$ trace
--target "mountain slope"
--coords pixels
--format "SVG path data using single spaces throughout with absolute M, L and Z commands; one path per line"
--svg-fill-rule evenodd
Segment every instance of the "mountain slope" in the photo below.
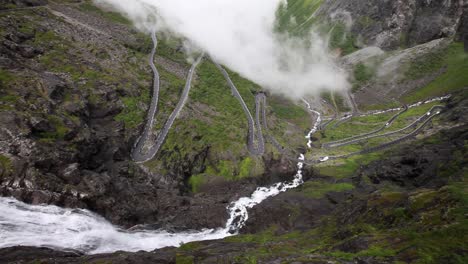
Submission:
M 183 230 L 221 227 L 227 220 L 226 206 L 232 201 L 251 194 L 257 187 L 291 179 L 296 170 L 296 152 L 305 152 L 307 161 L 326 160 L 306 167 L 304 186 L 265 201 L 249 211 L 249 220 L 240 235 L 221 240 L 188 243 L 178 248 L 165 248 L 151 252 L 121 253 L 85 256 L 78 252 L 60 252 L 49 249 L 20 247 L 0 249 L 0 262 L 13 263 L 241 263 L 463 263 L 467 262 L 466 241 L 466 170 L 468 59 L 467 53 L 466 8 L 461 1 L 432 1 L 290 0 L 278 10 L 278 31 L 303 38 L 311 27 L 329 37 L 329 46 L 338 63 L 350 72 L 351 93 L 325 93 L 315 98 L 306 98 L 324 119 L 318 131 L 311 136 L 311 149 L 305 149 L 305 136 L 316 119 L 303 104 L 268 94 L 267 121 L 272 135 L 295 156 L 287 155 L 268 143 L 265 156 L 251 156 L 247 149 L 247 123 L 243 110 L 215 65 L 206 58 L 197 69 L 188 101 L 175 122 L 161 150 L 154 159 L 143 164 L 132 162 L 130 153 L 143 128 L 151 94 L 151 70 L 147 62 L 152 45 L 150 36 L 134 29 L 130 21 L 118 14 L 93 5 L 90 1 L 3 1 L 0 6 L 0 194 L 34 204 L 44 203 L 93 210 L 118 226 L 129 227 L 140 224 L 153 229 Z M 161 76 L 161 97 L 153 137 L 158 133 L 179 99 L 190 66 L 181 50 L 181 40 L 158 35 L 160 40 L 155 61 Z M 251 112 L 255 112 L 254 95 L 263 88 L 228 70 Z M 372 138 L 335 147 L 327 147 L 330 143 L 358 138 L 370 134 Z M 383 136 L 373 132 L 392 133 L 408 126 L 403 132 Z M 389 112 L 375 113 L 375 111 L 398 107 Z M 431 118 L 420 126 L 425 115 Z M 439 106 L 440 112 L 429 112 Z M 398 140 L 408 136 L 403 143 Z

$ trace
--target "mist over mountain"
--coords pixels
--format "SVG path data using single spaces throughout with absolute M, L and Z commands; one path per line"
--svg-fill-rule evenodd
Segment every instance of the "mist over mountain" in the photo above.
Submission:
M 301 37 L 290 36 L 287 32 L 279 33 L 274 30 L 278 19 L 276 15 L 280 4 L 287 6 L 287 2 L 280 0 L 259 0 L 255 1 L 243 0 L 236 1 L 226 0 L 215 1 L 205 0 L 186 1 L 182 0 L 143 0 L 139 1 L 95 0 L 97 4 L 110 6 L 127 16 L 142 30 L 148 32 L 155 28 L 161 32 L 169 32 L 185 38 L 193 45 L 206 52 L 214 59 L 239 73 L 244 77 L 257 83 L 269 91 L 296 99 L 302 98 L 306 95 L 315 95 L 324 90 L 333 91 L 343 91 L 349 88 L 346 72 L 338 67 L 333 57 L 329 54 L 328 44 L 321 36 L 312 30 Z

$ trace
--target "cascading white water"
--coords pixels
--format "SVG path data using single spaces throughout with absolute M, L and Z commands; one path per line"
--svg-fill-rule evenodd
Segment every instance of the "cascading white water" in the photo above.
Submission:
M 306 105 L 309 111 L 314 113 L 317 117 L 317 118 L 313 127 L 310 132 L 306 135 L 306 139 L 308 139 L 308 143 L 307 144 L 308 148 L 312 148 L 312 135 L 316 133 L 319 127 L 322 120 L 321 119 L 321 115 L 319 112 L 312 109 L 310 103 L 303 99 L 303 101 Z
M 121 250 L 132 252 L 143 250 L 147 251 L 170 246 L 179 246 L 183 243 L 224 238 L 236 234 L 245 225 L 249 215 L 247 210 L 257 205 L 266 199 L 277 195 L 290 189 L 295 188 L 303 183 L 303 168 L 304 154 L 299 155 L 298 170 L 292 182 L 277 183 L 269 187 L 258 187 L 250 197 L 243 197 L 233 203 L 227 208 L 230 215 L 224 228 L 214 229 L 206 229 L 201 231 L 170 233 L 163 230 L 147 230 L 131 231 L 120 229 L 98 215 L 87 210 L 79 209 L 68 209 L 50 205 L 30 205 L 11 198 L 0 198 L 0 248 L 9 247 L 19 245 L 25 246 L 48 247 L 58 249 L 78 250 L 87 254 L 108 253 Z M 316 131 L 321 119 L 319 113 L 312 110 L 307 102 L 310 111 L 318 114 L 314 127 L 308 135 L 310 137 Z

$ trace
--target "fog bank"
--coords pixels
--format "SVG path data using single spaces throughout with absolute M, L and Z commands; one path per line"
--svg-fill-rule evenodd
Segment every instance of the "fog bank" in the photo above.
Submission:
M 212 58 L 250 80 L 273 92 L 285 95 L 297 100 L 306 95 L 312 95 L 324 90 L 345 90 L 348 86 L 346 75 L 344 71 L 338 68 L 328 50 L 326 41 L 312 31 L 303 39 L 292 38 L 286 34 L 275 33 L 276 11 L 283 0 L 138 0 L 132 1 L 110 0 L 94 0 L 98 5 L 109 5 L 131 19 L 140 30 L 147 31 L 154 29 L 179 35 L 189 40 L 195 46 L 209 54 Z

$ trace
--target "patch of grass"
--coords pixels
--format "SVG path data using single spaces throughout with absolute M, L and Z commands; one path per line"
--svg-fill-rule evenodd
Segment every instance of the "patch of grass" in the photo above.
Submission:
M 0 165 L 3 169 L 4 171 L 9 172 L 12 170 L 12 165 L 11 160 L 7 157 L 3 155 L 0 154 Z
M 199 192 L 201 186 L 205 183 L 206 177 L 206 175 L 204 174 L 198 174 L 196 175 L 192 175 L 189 179 L 189 184 L 191 187 L 193 193 L 195 193 Z
M 176 264 L 191 264 L 195 263 L 194 261 L 194 257 L 192 256 L 187 256 L 183 254 L 177 253 L 176 258 Z
M 352 260 L 358 257 L 377 257 L 377 259 L 381 259 L 387 257 L 391 257 L 396 255 L 396 251 L 391 249 L 385 248 L 383 248 L 379 246 L 373 246 L 368 249 L 360 251 L 356 253 L 354 253 L 338 251 L 327 253 L 325 254 L 327 255 L 346 260 Z
M 61 38 L 52 31 L 48 31 L 44 32 L 38 31 L 37 33 L 36 31 L 34 42 L 36 44 L 40 44 L 44 43 L 49 44 L 52 42 L 61 40 Z
M 15 95 L 4 95 L 6 96 L 1 96 L 0 98 L 0 102 L 13 103 L 15 103 L 18 99 L 19 101 L 20 97 Z
M 238 178 L 242 178 L 250 176 L 250 173 L 254 164 L 254 163 L 252 159 L 253 158 L 247 157 L 246 158 L 242 160 L 239 166 L 240 167 L 239 172 Z
M 358 91 L 358 89 L 372 79 L 375 74 L 375 69 L 371 68 L 362 63 L 358 63 L 355 67 L 353 71 L 354 79 L 352 90 L 354 92 Z
M 445 67 L 445 71 L 431 83 L 419 89 L 413 91 L 403 96 L 404 102 L 413 102 L 432 97 L 443 95 L 468 86 L 468 58 L 468 54 L 464 52 L 464 48 L 463 43 L 457 42 L 453 42 L 446 50 L 430 55 L 411 64 L 409 72 L 407 74 L 407 78 L 416 79 L 428 75 Z
M 132 22 L 127 18 L 120 14 L 121 13 L 115 12 L 105 11 L 94 5 L 89 1 L 87 1 L 80 5 L 80 10 L 84 12 L 91 12 L 103 17 L 112 22 L 118 23 L 126 25 L 132 25 Z
M 309 197 L 318 199 L 324 197 L 326 193 L 333 192 L 341 192 L 350 190 L 354 189 L 354 185 L 347 183 L 339 183 L 333 184 L 321 182 L 311 181 L 312 182 L 307 182 L 297 191 Z
M 334 25 L 331 30 L 329 44 L 331 49 L 338 49 L 340 50 L 342 55 L 347 55 L 351 53 L 352 53 L 358 49 L 354 44 L 355 42 L 355 37 L 349 32 L 347 32 L 346 27 L 342 22 L 339 22 Z
M 294 106 L 292 107 L 289 105 L 282 104 L 275 100 L 275 101 L 272 100 L 270 104 L 271 107 L 275 116 L 279 118 L 288 120 L 303 119 L 307 119 L 308 115 L 304 108 L 303 108 L 299 106 Z
M 69 131 L 69 128 L 65 126 L 64 122 L 63 121 L 59 116 L 53 115 L 48 115 L 47 118 L 49 122 L 52 126 L 54 131 L 50 132 L 44 132 L 40 133 L 40 141 L 47 142 L 54 142 L 59 140 L 63 140 L 65 136 Z
M 2 88 L 10 84 L 15 79 L 13 75 L 7 71 L 3 69 L 0 69 L 0 88 Z
M 178 39 L 171 39 L 166 37 L 168 36 L 158 36 L 158 39 L 164 40 L 158 42 L 157 54 L 161 56 L 166 58 L 184 65 L 188 66 L 187 63 L 186 55 L 182 52 L 180 44 L 182 42 Z M 146 42 L 150 41 L 149 42 L 149 47 L 152 47 L 152 42 L 150 37 L 148 35 L 148 39 L 146 39 Z
M 143 92 L 141 97 L 125 97 L 121 98 L 121 99 L 125 106 L 124 110 L 119 114 L 115 118 L 116 121 L 121 121 L 125 123 L 125 127 L 129 129 L 135 128 L 144 122 L 145 112 L 146 114 L 146 109 L 143 109 L 141 102 L 149 103 L 149 95 Z
M 332 177 L 340 178 L 344 178 L 352 176 L 357 170 L 360 166 L 368 164 L 371 162 L 380 158 L 382 154 L 376 153 L 370 153 L 372 154 L 359 155 L 353 156 L 343 160 L 343 163 L 339 164 L 335 166 L 318 166 L 316 169 L 318 170 L 319 174 Z

